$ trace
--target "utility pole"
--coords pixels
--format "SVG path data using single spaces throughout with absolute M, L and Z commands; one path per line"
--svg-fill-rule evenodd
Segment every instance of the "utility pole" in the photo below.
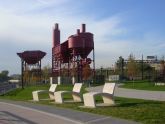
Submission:
M 22 85 L 22 89 L 24 89 L 24 61 L 25 60 L 21 59 L 21 77 Z
M 142 55 L 142 59 L 141 63 L 142 75 L 141 74 L 142 77 L 142 81 L 144 78 L 144 72 L 143 59 L 143 53 Z
M 101 75 L 103 75 L 103 69 L 102 65 L 100 69 Z
M 121 56 L 121 78 L 123 81 L 124 75 L 124 60 Z

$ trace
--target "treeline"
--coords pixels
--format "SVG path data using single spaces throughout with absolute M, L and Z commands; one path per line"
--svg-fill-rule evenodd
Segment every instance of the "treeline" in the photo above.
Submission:
M 114 68 L 105 68 L 101 67 L 101 68 L 96 70 L 96 74 L 99 75 L 104 75 L 105 78 L 108 79 L 109 75 L 120 75 L 120 79 L 123 80 L 143 80 L 160 81 L 164 81 L 165 83 L 165 61 L 163 56 L 162 59 L 153 61 L 147 63 L 146 60 L 140 59 L 142 60 L 136 60 L 136 58 L 132 55 L 134 54 L 130 54 L 127 59 L 124 59 L 121 55 L 118 59 L 115 64 Z
M 142 79 L 142 80 L 144 79 L 160 81 L 165 81 L 165 62 L 163 57 L 159 60 L 155 60 L 155 63 L 154 61 L 150 63 L 151 62 L 147 63 L 142 60 L 144 59 L 137 61 L 133 55 L 134 54 L 130 54 L 126 62 L 124 59 L 125 58 L 119 57 L 119 59 L 116 63 L 116 71 L 117 71 L 119 75 L 121 75 L 122 78 L 128 78 L 130 80 Z
M 0 82 L 3 82 L 8 81 L 9 77 L 9 75 L 8 77 L 9 71 L 7 70 L 3 70 L 2 72 L 1 70 L 0 77 Z

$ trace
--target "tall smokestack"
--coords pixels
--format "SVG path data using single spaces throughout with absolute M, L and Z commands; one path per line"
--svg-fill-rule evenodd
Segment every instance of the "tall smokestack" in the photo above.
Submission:
M 80 29 L 77 29 L 77 34 L 80 34 Z
M 55 29 L 59 30 L 58 29 L 58 23 L 55 24 Z
M 56 22 L 55 27 L 53 31 L 53 47 L 54 47 L 60 44 L 60 31 L 58 26 L 58 22 L 57 24 Z
M 86 25 L 84 24 L 82 24 L 82 32 L 83 34 L 86 30 Z

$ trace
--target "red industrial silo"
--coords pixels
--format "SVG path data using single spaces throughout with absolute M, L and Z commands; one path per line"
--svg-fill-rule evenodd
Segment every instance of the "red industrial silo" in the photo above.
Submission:
M 68 38 L 68 47 L 70 50 L 71 51 L 72 51 L 73 56 L 81 56 L 81 58 L 86 59 L 84 58 L 88 58 L 87 57 L 94 48 L 93 34 L 88 32 L 85 32 L 85 24 L 82 24 L 82 30 L 80 33 L 78 29 L 77 34 L 73 35 Z
M 53 39 L 52 58 L 52 72 L 53 76 L 61 76 L 61 68 L 62 66 L 67 64 L 68 66 L 68 77 L 71 73 L 72 68 L 73 70 L 73 65 L 76 65 L 78 77 L 78 81 L 79 83 L 82 79 L 82 69 L 85 64 L 89 64 L 93 63 L 93 70 L 95 70 L 95 66 L 94 49 L 94 45 L 93 34 L 89 32 L 86 32 L 86 28 L 85 24 L 82 24 L 81 33 L 79 29 L 78 29 L 76 34 L 72 35 L 64 42 L 60 44 L 60 31 L 58 25 L 59 24 L 55 24 L 55 28 L 53 31 Z M 88 58 L 89 54 L 93 51 L 93 58 Z
M 25 51 L 21 53 L 17 53 L 17 54 L 21 59 L 21 74 L 22 72 L 21 76 L 22 80 L 21 78 L 22 82 L 22 88 L 24 88 L 24 82 L 26 82 L 27 83 L 25 79 L 24 78 L 24 74 L 28 71 L 27 68 L 33 67 L 33 75 L 35 71 L 35 74 L 36 72 L 38 76 L 41 83 L 41 60 L 46 54 L 45 52 L 38 50 L 34 50 L 36 51 Z M 28 78 L 30 79 L 30 76 L 28 75 L 29 77 Z
M 95 68 L 94 61 L 94 45 L 93 34 L 89 32 L 86 32 L 86 29 L 85 24 L 82 24 L 82 28 L 81 33 L 79 29 L 77 30 L 77 34 L 73 35 L 71 35 L 68 39 L 68 47 L 71 53 L 72 57 L 72 61 L 74 64 L 75 62 L 77 66 L 78 80 L 79 81 L 83 80 L 82 79 L 82 72 L 83 66 L 86 64 L 90 64 L 93 60 L 93 68 Z M 88 56 L 91 52 L 93 49 L 93 56 L 92 61 L 89 57 L 88 59 Z

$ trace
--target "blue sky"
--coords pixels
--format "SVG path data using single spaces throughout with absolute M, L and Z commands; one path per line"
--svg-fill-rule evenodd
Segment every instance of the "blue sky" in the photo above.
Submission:
M 52 31 L 54 23 L 58 23 L 61 31 L 61 42 L 65 41 L 69 35 L 76 33 L 76 29 L 80 27 L 82 23 L 86 23 L 87 27 L 87 31 L 92 32 L 94 35 L 95 42 L 96 60 L 96 66 L 111 67 L 118 58 L 120 56 L 127 58 L 130 53 L 133 53 L 138 60 L 143 53 L 144 56 L 151 55 L 157 55 L 160 57 L 165 55 L 165 8 L 165 0 L 96 0 L 0 0 L 0 71 L 4 70 L 9 70 L 11 74 L 20 73 L 20 60 L 16 54 L 17 52 L 21 52 L 27 50 L 36 50 L 38 49 L 47 52 L 47 56 L 43 60 L 43 65 L 51 64 Z

